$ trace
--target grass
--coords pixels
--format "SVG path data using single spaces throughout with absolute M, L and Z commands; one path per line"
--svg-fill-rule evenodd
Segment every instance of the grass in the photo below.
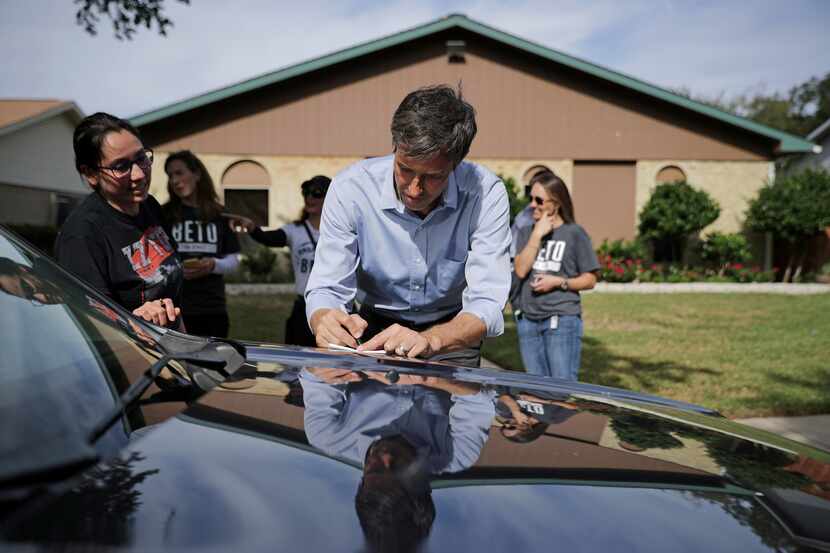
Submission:
M 584 297 L 585 331 L 580 379 L 586 382 L 629 389 L 712 407 L 729 417 L 830 414 L 830 295 L 800 296 L 733 294 L 589 294 Z M 290 312 L 293 296 L 229 296 L 232 336 L 243 339 L 281 342 L 283 335 L 283 321 Z M 485 341 L 484 356 L 506 368 L 522 370 L 514 322 L 507 317 L 505 335 Z

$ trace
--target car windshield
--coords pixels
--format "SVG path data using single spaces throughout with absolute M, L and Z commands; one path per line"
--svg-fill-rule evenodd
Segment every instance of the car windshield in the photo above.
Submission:
M 78 445 L 86 442 L 91 429 L 116 403 L 118 397 L 140 373 L 160 356 L 155 342 L 159 336 L 150 328 L 139 323 L 123 310 L 69 276 L 49 259 L 17 241 L 0 228 L 0 350 L 3 354 L 0 375 L 0 415 L 4 421 L 4 429 L 0 436 L 0 481 L 8 481 L 26 474 L 60 466 L 79 451 Z M 124 444 L 132 430 L 144 424 L 139 411 L 109 429 L 95 445 L 98 456 L 110 456 Z

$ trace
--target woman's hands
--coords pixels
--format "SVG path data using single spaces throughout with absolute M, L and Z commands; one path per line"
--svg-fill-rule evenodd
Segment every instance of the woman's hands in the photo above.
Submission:
M 558 288 L 559 288 L 566 279 L 562 277 L 549 274 L 536 274 L 530 282 L 531 289 L 536 293 L 546 293 Z
M 181 313 L 180 307 L 175 307 L 172 300 L 168 298 L 163 298 L 159 300 L 148 301 L 138 308 L 133 310 L 133 314 L 138 316 L 149 322 L 159 326 L 167 326 L 176 321 Z
M 228 224 L 231 230 L 235 232 L 244 232 L 249 233 L 253 231 L 257 226 L 254 221 L 244 216 L 232 214 L 226 214 L 225 216 L 228 220 Z
M 207 256 L 206 258 L 188 259 L 183 263 L 184 271 L 184 278 L 187 280 L 202 278 L 211 274 L 215 266 L 215 259 Z
M 552 214 L 543 214 L 539 220 L 534 225 L 532 233 L 540 239 L 554 230 L 556 216 Z

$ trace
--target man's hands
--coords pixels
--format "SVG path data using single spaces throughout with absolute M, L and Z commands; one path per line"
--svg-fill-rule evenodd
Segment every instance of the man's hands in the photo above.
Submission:
M 366 321 L 358 315 L 354 314 L 350 315 L 338 309 L 323 308 L 315 311 L 310 318 L 310 326 L 316 340 L 317 345 L 324 348 L 330 345 L 343 345 L 355 348 L 359 347 L 357 340 L 361 337 L 368 325 Z
M 159 326 L 166 326 L 170 323 L 174 322 L 181 312 L 180 307 L 175 307 L 172 300 L 168 298 L 164 298 L 159 300 L 149 301 L 133 311 L 133 314 L 143 318 L 145 320 Z
M 420 333 L 398 324 L 391 325 L 368 341 L 362 344 L 358 342 L 369 324 L 357 314 L 348 314 L 338 309 L 324 309 L 316 310 L 311 316 L 310 325 L 319 347 L 327 347 L 331 345 L 344 345 L 363 351 L 384 349 L 386 353 L 411 358 L 432 356 L 442 348 L 441 338 L 427 331 Z
M 420 333 L 398 324 L 393 324 L 356 349 L 360 351 L 369 350 L 384 349 L 387 353 L 409 358 L 424 357 L 430 357 L 438 352 L 442 346 L 440 338 L 435 335 L 430 335 L 428 331 Z

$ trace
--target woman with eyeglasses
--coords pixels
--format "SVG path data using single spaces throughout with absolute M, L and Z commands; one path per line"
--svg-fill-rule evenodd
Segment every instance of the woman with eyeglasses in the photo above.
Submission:
M 596 274 L 600 267 L 589 237 L 583 228 L 576 223 L 571 197 L 563 181 L 551 172 L 541 172 L 531 179 L 530 196 L 535 224 L 518 229 L 514 270 L 521 284 L 517 302 L 519 309 L 515 311 L 521 356 L 527 373 L 577 381 L 580 363 L 582 328 L 580 291 L 593 289 L 597 281 Z
M 225 338 L 229 332 L 229 319 L 226 304 L 224 275 L 234 272 L 238 268 L 240 247 L 236 235 L 231 231 L 222 215 L 224 206 L 220 203 L 211 177 L 201 160 L 187 149 L 169 154 L 163 166 L 167 175 L 169 200 L 162 208 L 166 222 L 170 227 L 184 266 L 184 283 L 182 300 L 183 316 L 188 331 L 192 334 Z
M 93 191 L 72 213 L 63 225 L 56 241 L 55 251 L 58 263 L 133 313 L 154 324 L 181 328 L 180 303 L 183 275 L 182 266 L 176 254 L 176 245 L 162 225 L 161 206 L 148 192 L 150 186 L 153 152 L 144 146 L 138 132 L 128 121 L 100 112 L 84 118 L 76 127 L 73 138 L 76 170 Z
M 305 313 L 304 292 L 314 260 L 324 199 L 331 181 L 329 177 L 318 175 L 302 183 L 301 189 L 304 200 L 304 205 L 300 218 L 273 231 L 264 231 L 249 219 L 239 218 L 231 221 L 231 225 L 249 233 L 254 240 L 269 247 L 281 247 L 288 246 L 290 250 L 297 294 L 291 314 L 286 323 L 285 344 L 316 347 L 316 341 L 309 328 Z

